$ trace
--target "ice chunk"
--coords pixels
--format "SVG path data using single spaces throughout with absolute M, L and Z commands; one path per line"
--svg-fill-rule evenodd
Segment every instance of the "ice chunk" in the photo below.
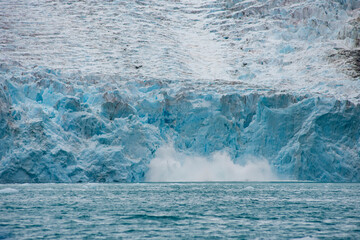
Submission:
M 65 97 L 58 101 L 54 107 L 56 110 L 61 111 L 67 111 L 76 112 L 81 110 L 79 99 L 72 97 Z

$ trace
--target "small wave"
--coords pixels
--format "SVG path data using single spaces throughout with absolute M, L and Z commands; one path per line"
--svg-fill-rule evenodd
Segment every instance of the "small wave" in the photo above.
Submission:
M 316 240 L 319 238 L 315 238 L 310 236 L 308 236 L 304 237 L 297 240 Z
M 135 214 L 137 215 L 132 215 L 127 217 L 126 219 L 141 219 L 156 220 L 160 220 L 158 221 L 164 220 L 168 220 L 177 221 L 183 219 L 177 216 L 161 215 L 155 215 L 139 214 Z
M 18 190 L 11 188 L 3 188 L 5 189 L 0 189 L 0 193 L 8 194 L 20 192 Z

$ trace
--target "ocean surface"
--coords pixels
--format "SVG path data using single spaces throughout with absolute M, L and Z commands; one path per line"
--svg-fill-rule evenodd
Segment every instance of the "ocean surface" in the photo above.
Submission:
M 360 184 L 279 182 L 256 183 L 247 182 L 243 183 L 147 183 L 133 184 L 34 184 L 0 185 L 0 239 L 143 239 L 147 238 L 160 239 L 187 239 L 191 238 L 210 239 L 360 239 Z
M 37 183 L 54 182 L 63 183 L 96 182 L 259 181 L 289 179 L 324 182 L 360 182 L 360 0 L 196 0 L 120 0 L 96 1 L 0 0 L 0 183 Z

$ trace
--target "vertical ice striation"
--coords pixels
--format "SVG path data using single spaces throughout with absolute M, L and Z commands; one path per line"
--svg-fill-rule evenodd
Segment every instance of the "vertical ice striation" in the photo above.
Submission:
M 343 182 L 360 182 L 360 176 L 360 3 L 354 0 L 310 1 L 282 0 L 260 1 L 209 0 L 193 1 L 135 1 L 77 2 L 20 1 L 10 2 L 0 0 L 0 62 L 0 183 L 19 182 L 121 182 L 201 180 L 250 180 L 289 179 Z M 196 177 L 182 174 L 190 169 L 205 168 L 210 170 L 209 175 L 200 169 L 191 173 Z M 166 172 L 165 162 L 173 163 L 175 167 Z M 249 173 L 265 173 L 255 179 Z

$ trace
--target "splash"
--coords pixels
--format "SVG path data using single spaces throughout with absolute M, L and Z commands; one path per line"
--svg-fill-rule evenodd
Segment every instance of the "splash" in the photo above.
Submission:
M 228 153 L 223 151 L 214 153 L 210 157 L 190 156 L 176 151 L 172 145 L 167 145 L 158 149 L 155 158 L 149 163 L 149 170 L 144 178 L 148 182 L 195 182 L 218 181 L 264 181 L 277 180 L 276 176 L 272 171 L 270 166 L 267 160 L 253 157 L 247 157 L 246 164 L 242 165 L 236 164 L 232 161 Z

